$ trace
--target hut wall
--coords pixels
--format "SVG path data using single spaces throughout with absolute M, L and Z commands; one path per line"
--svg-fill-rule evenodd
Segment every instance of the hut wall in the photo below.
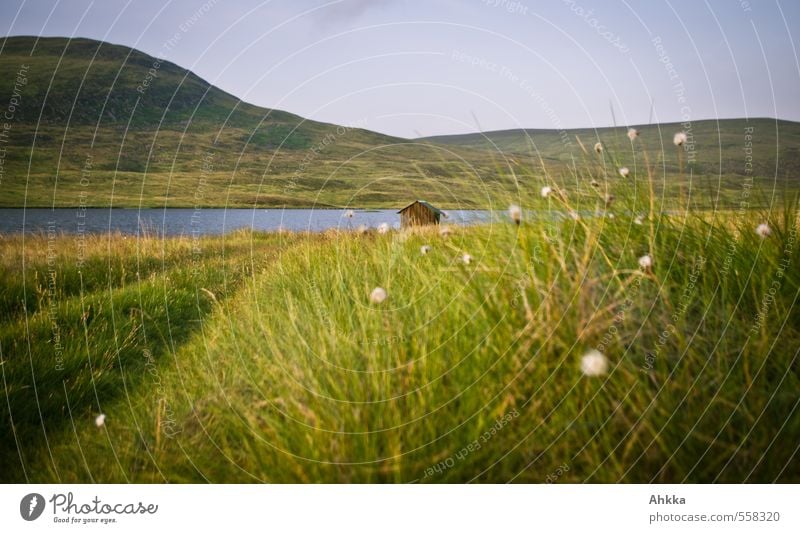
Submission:
M 419 203 L 415 203 L 404 210 L 401 214 L 401 226 L 404 227 L 420 225 L 430 225 L 438 223 L 438 219 L 436 213 Z

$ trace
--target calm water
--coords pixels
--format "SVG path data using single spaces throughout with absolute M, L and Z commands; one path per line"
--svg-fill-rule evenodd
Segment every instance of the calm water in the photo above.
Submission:
M 356 228 L 362 225 L 376 227 L 384 222 L 393 227 L 399 227 L 399 216 L 396 210 L 355 211 L 353 218 L 346 218 L 344 210 L 330 209 L 198 209 L 187 208 L 149 209 L 87 209 L 83 211 L 73 208 L 54 209 L 44 208 L 15 209 L 11 208 L 0 208 L 0 233 L 34 233 L 52 231 L 59 233 L 94 233 L 119 232 L 129 234 L 136 234 L 143 231 L 158 235 L 221 234 L 242 228 L 250 228 L 263 231 L 283 229 L 295 231 L 321 231 L 331 228 Z M 488 220 L 490 215 L 488 211 L 456 210 L 449 212 L 448 223 L 465 224 Z

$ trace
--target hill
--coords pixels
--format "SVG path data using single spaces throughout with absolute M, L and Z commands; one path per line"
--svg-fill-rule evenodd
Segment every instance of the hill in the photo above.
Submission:
M 796 188 L 795 177 L 800 166 L 800 124 L 770 119 L 695 121 L 689 132 L 691 148 L 683 153 L 683 167 L 671 142 L 673 133 L 686 128 L 679 124 L 640 126 L 642 140 L 632 149 L 623 128 L 565 130 L 513 130 L 408 140 L 369 131 L 364 123 L 350 127 L 312 121 L 287 112 L 255 106 L 219 89 L 181 66 L 124 46 L 88 39 L 9 37 L 0 42 L 0 92 L 2 109 L 10 113 L 0 139 L 0 207 L 47 206 L 211 207 L 326 206 L 395 207 L 421 197 L 447 208 L 483 206 L 498 192 L 512 193 L 519 188 L 536 189 L 552 181 L 565 188 L 575 187 L 574 163 L 593 159 L 592 145 L 601 140 L 606 148 L 598 175 L 615 177 L 617 167 L 627 166 L 644 176 L 642 148 L 646 146 L 658 175 L 657 191 L 669 197 L 682 188 L 694 188 L 693 202 L 698 206 L 735 204 L 744 178 L 753 177 L 762 195 L 760 202 L 769 203 L 775 194 Z
M 685 130 L 688 135 L 686 159 L 695 173 L 701 175 L 721 174 L 744 176 L 748 168 L 756 175 L 782 178 L 796 174 L 800 166 L 800 123 L 766 118 L 747 119 L 696 120 L 689 126 L 679 123 L 666 123 L 631 126 L 640 132 L 640 139 L 648 141 L 636 145 L 639 150 L 644 146 L 657 153 L 665 152 L 671 155 L 674 151 L 673 134 Z M 583 148 L 591 151 L 597 141 L 619 152 L 629 152 L 631 148 L 625 127 L 604 127 L 561 130 L 545 129 L 518 129 L 469 134 L 426 137 L 425 141 L 480 150 L 495 150 L 511 156 L 540 153 L 545 158 L 568 162 Z
M 164 206 L 343 205 L 356 193 L 355 205 L 395 205 L 426 192 L 432 197 L 430 178 L 446 174 L 442 167 L 459 160 L 456 154 L 356 127 L 319 123 L 282 111 L 253 106 L 225 92 L 178 65 L 127 47 L 88 39 L 10 37 L 0 42 L 0 94 L 10 96 L 2 101 L 3 109 L 13 104 L 3 163 L 1 206 Z M 458 183 L 450 182 L 447 193 L 460 193 Z

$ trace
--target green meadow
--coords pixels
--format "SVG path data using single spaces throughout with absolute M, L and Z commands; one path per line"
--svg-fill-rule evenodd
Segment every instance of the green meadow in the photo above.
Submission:
M 481 208 L 497 214 L 481 225 L 431 227 L 389 232 L 345 230 L 310 233 L 240 231 L 219 236 L 0 235 L 0 481 L 9 482 L 796 482 L 800 481 L 800 365 L 798 185 L 800 125 L 768 118 L 645 125 L 631 141 L 623 127 L 575 130 L 523 130 L 409 140 L 373 133 L 366 123 L 341 127 L 247 104 L 180 67 L 125 47 L 84 39 L 10 37 L 0 53 L 0 93 L 21 95 L 4 142 L 1 207 L 399 207 L 421 197 L 442 208 Z M 681 146 L 673 145 L 674 133 L 688 134 Z
M 654 194 L 654 175 L 635 171 L 627 179 L 603 173 L 604 155 L 584 164 L 575 188 L 568 189 L 541 177 L 523 195 L 495 199 L 495 205 L 520 204 L 523 216 L 517 225 L 514 211 L 484 225 L 379 232 L 334 231 L 318 234 L 241 232 L 216 238 L 35 236 L 2 238 L 2 371 L 3 397 L 2 481 L 57 482 L 774 482 L 800 481 L 800 439 L 797 300 L 800 290 L 797 199 L 786 199 L 766 210 L 692 211 L 678 200 Z M 371 296 L 377 286 L 386 292 L 381 302 Z

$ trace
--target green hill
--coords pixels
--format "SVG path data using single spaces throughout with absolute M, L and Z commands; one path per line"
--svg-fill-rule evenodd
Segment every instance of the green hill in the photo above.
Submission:
M 0 206 L 168 206 L 172 207 L 229 206 L 325 206 L 394 207 L 421 196 L 444 207 L 484 206 L 493 194 L 555 182 L 564 187 L 574 187 L 574 162 L 596 159 L 591 147 L 600 139 L 605 146 L 600 175 L 614 177 L 618 166 L 627 166 L 643 176 L 641 148 L 646 147 L 658 175 L 657 189 L 668 196 L 691 184 L 695 205 L 735 203 L 744 177 L 753 176 L 767 203 L 774 192 L 794 189 L 800 158 L 800 124 L 766 119 L 702 121 L 691 124 L 692 151 L 684 154 L 683 174 L 671 136 L 683 127 L 677 123 L 641 127 L 641 140 L 633 151 L 623 128 L 566 130 L 514 130 L 409 140 L 384 135 L 359 127 L 345 127 L 308 120 L 286 112 L 253 106 L 215 87 L 184 68 L 124 46 L 87 39 L 9 37 L 0 42 L 0 90 L 2 110 L 12 112 L 0 139 Z M 746 143 L 745 128 L 752 128 L 751 148 Z
M 695 120 L 688 129 L 680 123 L 667 123 L 632 126 L 640 132 L 641 143 L 637 143 L 637 151 L 644 147 L 653 152 L 672 155 L 676 150 L 673 144 L 673 134 L 686 130 L 692 145 L 686 151 L 686 159 L 695 173 L 701 175 L 722 174 L 744 176 L 749 167 L 754 175 L 783 178 L 796 174 L 800 167 L 800 123 L 766 118 L 747 119 Z M 581 145 L 590 152 L 598 141 L 620 152 L 630 152 L 631 145 L 626 134 L 627 128 L 608 128 L 571 129 L 561 131 L 549 129 L 518 129 L 469 134 L 428 137 L 425 141 L 480 150 L 494 150 L 513 157 L 523 154 L 540 154 L 546 159 L 570 162 L 576 154 L 582 152 Z M 752 154 L 752 167 L 745 165 Z
M 428 197 L 436 197 L 429 180 L 452 170 L 441 170 L 459 159 L 452 152 L 365 130 L 311 121 L 293 114 L 253 106 L 217 88 L 182 67 L 123 46 L 85 39 L 10 37 L 0 43 L 0 94 L 15 96 L 15 107 L 7 138 L 0 197 L 0 206 L 127 206 L 313 205 L 343 205 L 356 193 L 352 203 L 363 205 L 396 205 L 427 191 Z M 456 183 L 447 183 L 448 193 L 465 194 Z

